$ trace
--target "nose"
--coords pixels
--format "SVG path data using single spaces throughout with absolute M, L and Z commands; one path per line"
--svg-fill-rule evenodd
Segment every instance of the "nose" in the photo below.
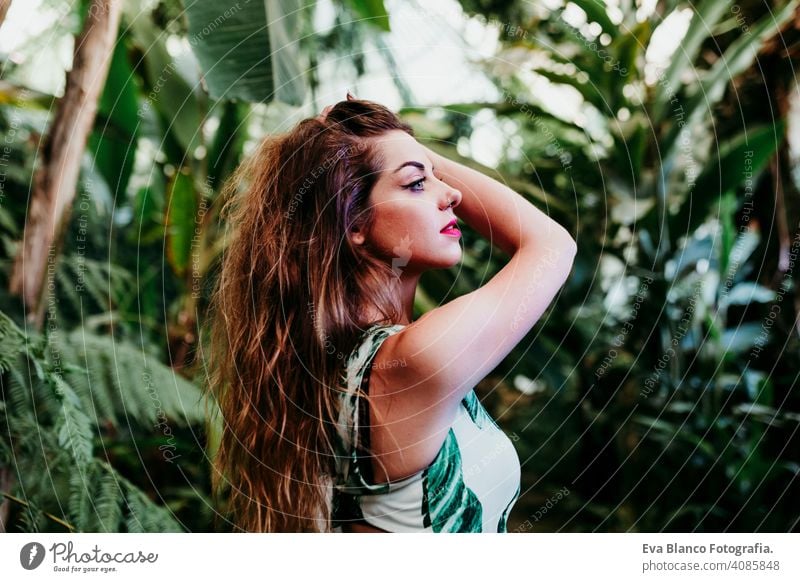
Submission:
M 443 210 L 447 210 L 450 206 L 455 207 L 460 204 L 462 197 L 461 191 L 443 182 L 445 186 L 442 197 L 442 201 L 440 207 Z

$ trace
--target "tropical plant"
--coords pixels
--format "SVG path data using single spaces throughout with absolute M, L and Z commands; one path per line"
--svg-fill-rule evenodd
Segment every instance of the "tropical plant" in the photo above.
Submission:
M 11 290 L 12 265 L 19 255 L 29 213 L 31 184 L 63 98 L 32 90 L 19 81 L 17 58 L 0 65 L 0 135 L 6 148 L 0 159 L 0 493 L 0 520 L 7 529 L 62 531 L 210 530 L 221 500 L 210 500 L 208 456 L 213 455 L 217 428 L 200 406 L 205 312 L 228 227 L 219 221 L 224 183 L 254 140 L 283 126 L 289 118 L 318 111 L 323 66 L 356 83 L 367 70 L 366 53 L 377 48 L 406 107 L 400 112 L 429 146 L 503 179 L 572 230 L 580 246 L 573 274 L 540 326 L 477 388 L 487 407 L 512 435 L 523 463 L 523 493 L 508 521 L 510 532 L 534 518 L 533 530 L 626 531 L 697 530 L 786 531 L 797 527 L 790 500 L 797 494 L 797 399 L 796 254 L 789 225 L 800 224 L 800 209 L 786 141 L 798 39 L 798 2 L 712 1 L 659 0 L 651 13 L 642 2 L 583 0 L 560 3 L 460 1 L 468 16 L 498 28 L 498 53 L 480 65 L 498 89 L 499 99 L 417 108 L 384 38 L 390 22 L 383 2 L 335 2 L 334 26 L 322 33 L 313 29 L 314 2 L 251 3 L 163 0 L 144 10 L 132 1 L 124 4 L 116 43 L 108 49 L 108 71 L 74 185 L 73 202 L 54 254 L 39 257 L 47 267 L 41 330 L 30 321 L 31 305 Z M 494 246 L 465 228 L 463 262 L 457 269 L 425 273 L 415 299 L 416 316 L 482 284 L 502 266 Z M 504 133 L 505 147 L 496 169 L 465 159 L 486 118 Z M 80 34 L 91 2 L 68 8 L 52 34 Z M 680 23 L 675 51 L 662 67 L 648 55 L 664 32 Z M 43 34 L 29 50 L 49 44 Z M 561 105 L 577 103 L 571 115 Z
M 746 74 L 760 65 L 758 55 L 781 31 L 786 46 L 796 42 L 798 2 L 781 3 L 769 11 L 727 2 L 661 2 L 646 19 L 632 2 L 622 2 L 615 12 L 591 0 L 542 13 L 521 3 L 493 6 L 463 1 L 464 7 L 505 23 L 501 30 L 527 31 L 507 37 L 497 59 L 486 64 L 504 94 L 500 105 L 490 106 L 500 121 L 511 119 L 518 129 L 502 167 L 549 193 L 568 192 L 574 203 L 564 218 L 574 220 L 580 249 L 575 272 L 541 332 L 537 329 L 531 346 L 543 348 L 530 358 L 526 341 L 499 372 L 538 379 L 542 403 L 520 408 L 509 425 L 523 436 L 518 446 L 530 455 L 530 485 L 545 493 L 527 498 L 531 515 L 547 493 L 567 485 L 575 493 L 549 515 L 544 527 L 631 530 L 791 530 L 797 517 L 787 505 L 800 465 L 784 446 L 797 433 L 796 405 L 792 406 L 798 336 L 793 331 L 794 310 L 785 308 L 780 335 L 768 329 L 785 293 L 793 288 L 791 273 L 762 272 L 770 242 L 771 204 L 752 205 L 776 187 L 768 167 L 785 141 L 785 119 L 764 119 L 757 103 L 738 100 L 743 76 L 762 89 L 764 81 Z M 650 64 L 645 55 L 658 27 L 689 10 L 687 31 L 663 71 Z M 578 115 L 567 120 L 536 94 L 544 78 L 565 96 L 574 91 L 582 103 Z M 579 25 L 566 11 L 577 6 L 585 21 Z M 762 350 L 779 354 L 776 362 L 759 359 Z

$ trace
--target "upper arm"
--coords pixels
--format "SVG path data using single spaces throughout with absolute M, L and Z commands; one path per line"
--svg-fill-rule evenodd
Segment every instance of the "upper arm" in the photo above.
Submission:
M 428 312 L 393 337 L 392 358 L 403 358 L 407 365 L 393 369 L 387 383 L 392 392 L 409 394 L 417 410 L 431 412 L 430 406 L 453 411 L 467 393 L 506 357 L 536 323 L 550 304 L 569 275 L 577 247 L 567 231 L 563 231 L 538 245 L 521 247 L 500 271 L 482 287 Z

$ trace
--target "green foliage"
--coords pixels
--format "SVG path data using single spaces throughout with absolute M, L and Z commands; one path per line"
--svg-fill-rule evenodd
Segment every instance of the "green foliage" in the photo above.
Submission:
M 189 28 L 189 41 L 202 67 L 210 95 L 215 99 L 239 99 L 256 102 L 277 99 L 293 105 L 302 105 L 306 89 L 302 66 L 303 58 L 296 40 L 302 25 L 302 19 L 311 17 L 305 2 L 294 0 L 269 1 L 261 0 L 240 4 L 228 5 L 210 0 L 198 0 L 186 3 Z
M 775 187 L 769 166 L 785 145 L 785 119 L 764 123 L 764 103 L 742 100 L 748 82 L 765 93 L 763 73 L 749 76 L 765 43 L 791 18 L 799 3 L 782 3 L 769 13 L 737 12 L 749 31 L 725 36 L 716 32 L 742 26 L 732 21 L 731 2 L 661 3 L 645 22 L 623 9 L 623 23 L 610 26 L 603 2 L 575 2 L 611 39 L 603 42 L 566 23 L 560 10 L 513 19 L 525 10 L 507 6 L 504 27 L 521 26 L 527 35 L 504 42 L 517 62 L 531 62 L 533 71 L 486 68 L 503 92 L 500 104 L 473 104 L 473 114 L 491 107 L 500 125 L 516 124 L 507 141 L 517 140 L 518 154 L 509 149 L 498 171 L 535 184 L 551 198 L 575 201 L 567 211 L 548 205 L 553 217 L 576 233 L 579 249 L 572 276 L 531 337 L 499 369 L 496 384 L 509 391 L 503 374 L 523 386 L 535 379 L 535 396 L 507 394 L 497 406 L 507 428 L 523 436 L 517 445 L 533 490 L 512 513 L 509 526 L 535 512 L 548 492 L 568 485 L 573 493 L 549 515 L 543 529 L 638 531 L 784 531 L 792 527 L 792 511 L 784 499 L 796 489 L 797 462 L 785 447 L 797 430 L 796 400 L 787 407 L 796 378 L 797 335 L 792 332 L 793 309 L 786 303 L 794 283 L 780 272 L 763 272 L 772 233 L 760 226 L 774 214 L 767 203 Z M 655 82 L 646 82 L 646 51 L 654 31 L 674 10 L 693 9 L 687 33 Z M 554 119 L 548 102 L 537 95 L 532 80 L 548 79 L 556 89 L 580 94 L 582 119 Z M 456 273 L 424 287 L 431 305 L 436 305 L 452 285 Z M 491 255 L 482 254 L 476 276 L 494 272 L 497 267 Z M 484 16 L 485 3 L 461 2 Z M 459 280 L 475 272 L 466 259 Z M 454 127 L 449 142 L 464 134 Z M 465 248 L 477 243 L 465 233 Z M 487 400 L 497 399 L 496 389 L 487 392 Z M 763 360 L 771 348 L 777 357 Z M 791 228 L 800 217 L 786 219 Z M 777 313 L 784 324 L 772 324 Z
M 192 384 L 175 378 L 174 373 L 158 362 L 150 361 L 147 368 L 140 364 L 141 354 L 134 348 L 78 331 L 59 340 L 23 332 L 6 314 L 0 312 L 0 343 L 2 350 L 0 385 L 2 392 L 0 419 L 3 429 L 0 439 L 0 467 L 14 467 L 19 491 L 3 491 L 6 498 L 20 504 L 9 523 L 24 531 L 169 531 L 183 531 L 183 527 L 172 512 L 150 499 L 140 488 L 97 454 L 97 444 L 113 427 L 120 428 L 117 418 L 138 422 L 143 426 L 133 431 L 141 435 L 150 433 L 155 425 L 161 433 L 171 423 L 201 423 L 204 417 L 199 407 L 200 393 Z M 147 386 L 135 381 L 137 369 L 149 369 Z
M 522 437 L 515 444 L 523 463 L 523 495 L 509 519 L 509 531 L 539 509 L 553 490 L 570 490 L 538 528 L 580 531 L 784 531 L 791 527 L 798 480 L 796 376 L 798 346 L 791 297 L 797 286 L 773 260 L 778 246 L 772 218 L 794 225 L 772 201 L 778 181 L 771 164 L 785 147 L 786 120 L 768 117 L 763 97 L 777 77 L 764 56 L 764 47 L 793 16 L 800 1 L 776 3 L 769 12 L 739 5 L 747 34 L 733 16 L 731 1 L 662 1 L 647 19 L 636 18 L 632 2 L 623 2 L 622 23 L 598 0 L 573 1 L 603 32 L 595 38 L 565 21 L 564 12 L 522 2 L 461 0 L 467 13 L 501 25 L 499 59 L 487 60 L 486 72 L 502 94 L 497 101 L 405 108 L 400 112 L 429 146 L 503 180 L 574 232 L 580 248 L 571 277 L 538 326 L 484 384 L 485 402 L 502 426 Z M 7 82 L 0 83 L 0 136 L 8 147 L 0 209 L 0 466 L 15 474 L 14 490 L 2 492 L 11 503 L 12 528 L 24 531 L 179 531 L 211 528 L 207 463 L 220 427 L 211 424 L 206 442 L 197 436 L 206 418 L 192 377 L 203 378 L 198 346 L 212 275 L 226 238 L 218 219 L 221 186 L 240 161 L 247 137 L 265 132 L 263 101 L 284 124 L 282 103 L 299 105 L 320 83 L 318 65 L 327 57 L 337 79 L 367 73 L 366 53 L 377 46 L 404 101 L 413 101 L 381 37 L 390 21 L 382 0 L 335 2 L 334 27 L 320 34 L 311 27 L 312 2 L 248 2 L 235 10 L 216 2 L 168 0 L 145 12 L 128 4 L 81 173 L 79 193 L 55 268 L 44 335 L 23 324 L 23 306 L 7 293 L 11 262 L 23 233 L 34 163 L 56 99 Z M 458 270 L 425 272 L 415 302 L 416 316 L 481 285 L 506 263 L 489 243 L 466 228 L 463 233 L 464 259 Z M 686 35 L 655 83 L 648 79 L 646 53 L 658 28 L 676 9 L 693 10 Z M 503 129 L 507 147 L 497 168 L 487 168 L 458 154 L 473 138 L 478 114 Z M 542 81 L 580 100 L 580 115 L 571 119 L 536 91 Z M 59 25 L 77 32 L 86 2 Z M 193 55 L 174 56 L 175 41 L 187 41 Z
M 390 27 L 388 14 L 384 5 L 383 0 L 347 0 L 347 3 L 355 13 L 369 25 L 374 26 L 383 31 L 389 31 Z

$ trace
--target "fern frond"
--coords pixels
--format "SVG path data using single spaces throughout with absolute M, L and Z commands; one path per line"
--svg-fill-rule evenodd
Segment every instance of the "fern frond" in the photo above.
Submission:
M 54 388 L 62 403 L 61 413 L 55 423 L 60 445 L 68 448 L 78 466 L 84 466 L 89 463 L 93 453 L 93 425 L 90 419 L 81 409 L 81 402 L 72 387 L 57 374 L 51 374 L 50 379 L 53 383 Z
M 85 298 L 89 298 L 103 310 L 107 310 L 120 303 L 135 285 L 135 279 L 129 271 L 122 267 L 106 261 L 100 261 L 75 253 L 70 253 L 62 258 L 57 269 L 56 276 L 59 285 L 58 290 L 59 295 L 67 298 L 76 309 L 85 304 Z
M 24 332 L 17 326 L 15 322 L 0 310 L 0 373 L 11 369 L 16 361 L 19 354 L 25 350 L 26 340 Z
M 152 502 L 141 490 L 135 488 L 128 491 L 127 500 L 129 513 L 126 519 L 127 532 L 145 532 L 149 533 L 166 532 L 185 532 L 184 528 L 177 522 L 169 510 Z
M 70 520 L 78 532 L 92 531 L 91 526 L 93 522 L 95 490 L 97 474 L 94 462 L 86 465 L 76 467 L 69 476 L 69 496 L 67 507 Z
M 63 354 L 64 358 L 83 366 L 81 372 L 68 375 L 69 383 L 74 386 L 86 410 L 96 410 L 98 417 L 118 427 L 118 417 L 152 428 L 166 418 L 178 425 L 202 424 L 205 419 L 201 389 L 140 349 L 123 342 L 115 342 L 106 336 L 99 336 L 80 329 L 67 335 L 61 334 L 52 348 Z
M 69 304 L 79 313 L 81 313 L 82 299 L 77 290 L 77 286 L 72 276 L 70 265 L 65 264 L 70 260 L 64 256 L 56 269 L 55 276 L 59 295 L 67 299 Z
M 94 531 L 111 533 L 119 531 L 123 516 L 122 507 L 124 491 L 114 472 L 108 471 L 100 462 L 98 465 L 103 471 L 99 476 L 99 480 L 97 484 L 96 518 L 98 527 Z
M 84 468 L 73 471 L 69 476 L 70 495 L 68 505 L 70 520 L 77 530 L 83 532 L 106 532 L 111 533 L 119 531 L 122 519 L 122 507 L 125 493 L 115 472 L 108 470 L 109 465 L 95 459 Z
M 203 417 L 201 390 L 147 353 L 133 346 L 79 330 L 70 334 L 62 332 L 25 335 L 12 320 L 0 312 L 1 343 L 4 371 L 0 371 L 0 461 L 13 467 L 18 477 L 14 489 L 20 493 L 17 502 L 21 507 L 15 527 L 24 531 L 38 532 L 53 524 L 81 531 L 115 531 L 180 532 L 184 530 L 169 507 L 158 504 L 106 462 L 94 457 L 94 441 L 101 433 L 97 420 L 129 414 L 152 434 L 157 423 L 166 416 L 175 424 L 202 423 Z
M 29 499 L 20 514 L 20 522 L 19 520 L 20 531 L 35 533 L 40 532 L 45 521 L 45 517 L 44 513 L 33 499 Z
M 3 383 L 2 390 L 2 395 L 11 412 L 18 411 L 28 410 L 32 409 L 32 404 L 31 389 L 21 372 L 20 367 L 14 367 L 8 371 L 5 377 L 7 381 Z

